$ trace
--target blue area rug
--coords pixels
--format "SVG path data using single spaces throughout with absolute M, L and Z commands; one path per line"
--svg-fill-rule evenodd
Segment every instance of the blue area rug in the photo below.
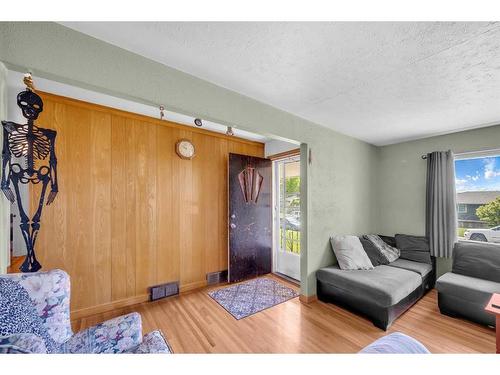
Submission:
M 239 320 L 298 296 L 298 293 L 292 289 L 276 281 L 266 278 L 258 278 L 252 280 L 209 292 L 208 294 L 235 318 Z

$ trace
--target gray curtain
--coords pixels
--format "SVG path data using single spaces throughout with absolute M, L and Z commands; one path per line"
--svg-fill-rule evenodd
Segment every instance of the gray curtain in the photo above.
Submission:
M 426 234 L 429 239 L 431 252 L 432 256 L 448 258 L 452 256 L 453 247 L 457 239 L 456 191 L 455 186 L 455 177 L 454 158 L 453 153 L 450 151 L 438 151 L 427 154 L 427 175 L 426 198 Z

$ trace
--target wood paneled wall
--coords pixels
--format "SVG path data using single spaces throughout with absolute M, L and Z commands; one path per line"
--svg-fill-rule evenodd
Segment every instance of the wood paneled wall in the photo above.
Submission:
M 230 152 L 262 157 L 265 153 L 263 144 L 232 137 L 45 93 L 41 93 L 44 103 L 44 110 L 38 121 L 39 125 L 57 130 L 56 150 L 58 162 L 59 194 L 52 205 L 44 208 L 41 227 L 36 246 L 37 254 L 44 269 L 61 268 L 71 275 L 73 318 L 146 300 L 149 286 L 165 282 L 178 280 L 183 291 L 206 285 L 206 273 L 227 269 L 227 159 Z M 175 143 L 181 138 L 189 138 L 196 146 L 196 157 L 191 160 L 182 160 L 175 154 Z M 38 192 L 36 188 L 31 191 L 33 203 Z

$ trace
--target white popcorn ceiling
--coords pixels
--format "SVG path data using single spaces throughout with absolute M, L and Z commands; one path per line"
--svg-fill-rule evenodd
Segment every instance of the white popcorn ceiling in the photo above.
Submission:
M 376 145 L 383 145 L 500 123 L 500 23 L 399 22 L 258 23 L 238 23 L 116 22 L 65 22 L 64 25 L 130 51 L 263 102 L 319 124 Z

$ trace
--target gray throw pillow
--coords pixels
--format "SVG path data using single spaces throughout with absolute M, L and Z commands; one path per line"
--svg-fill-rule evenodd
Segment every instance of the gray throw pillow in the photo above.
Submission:
M 392 262 L 398 259 L 400 255 L 400 252 L 398 248 L 393 247 L 389 245 L 384 241 L 377 235 L 369 234 L 371 235 L 364 235 L 363 238 L 369 240 L 382 254 L 388 261 L 388 262 Z
M 363 248 L 367 254 L 370 260 L 374 267 L 381 265 L 385 265 L 389 264 L 389 262 L 386 257 L 384 257 L 382 253 L 374 246 L 372 242 L 368 240 L 361 237 L 360 236 L 360 240 L 362 244 Z
M 396 241 L 395 237 L 382 235 L 378 235 L 384 242 L 393 247 L 397 247 Z
M 337 235 L 330 238 L 331 245 L 338 262 L 339 266 L 343 270 L 354 270 L 363 269 L 368 270 L 374 268 L 359 239 L 357 236 L 345 235 Z

